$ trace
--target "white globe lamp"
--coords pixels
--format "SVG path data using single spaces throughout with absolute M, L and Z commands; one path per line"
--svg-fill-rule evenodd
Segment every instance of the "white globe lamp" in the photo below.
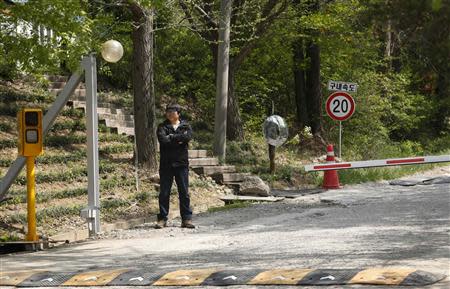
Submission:
M 101 54 L 104 60 L 111 63 L 115 63 L 119 61 L 122 57 L 124 52 L 123 47 L 121 43 L 115 40 L 108 40 L 102 44 Z

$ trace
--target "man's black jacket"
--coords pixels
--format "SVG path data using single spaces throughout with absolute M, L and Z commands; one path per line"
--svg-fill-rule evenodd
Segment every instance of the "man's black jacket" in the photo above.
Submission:
M 168 120 L 166 120 L 158 126 L 157 133 L 158 140 L 160 144 L 160 167 L 161 169 L 165 168 L 187 166 L 189 165 L 188 156 L 188 143 L 192 137 L 192 130 L 190 126 L 187 121 L 181 120 L 179 125 L 177 129 L 175 130 Z

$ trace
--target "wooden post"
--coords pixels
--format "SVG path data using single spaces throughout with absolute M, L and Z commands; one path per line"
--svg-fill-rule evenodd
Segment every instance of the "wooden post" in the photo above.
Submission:
M 270 168 L 270 173 L 273 174 L 275 173 L 275 159 L 276 147 L 272 145 L 269 144 L 269 150 Z

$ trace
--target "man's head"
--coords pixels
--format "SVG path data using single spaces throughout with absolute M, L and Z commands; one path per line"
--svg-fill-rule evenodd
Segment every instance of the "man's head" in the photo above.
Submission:
M 181 106 L 180 106 L 177 104 L 171 104 L 167 105 L 165 113 L 167 119 L 172 123 L 174 123 L 178 121 L 180 116 L 181 110 Z

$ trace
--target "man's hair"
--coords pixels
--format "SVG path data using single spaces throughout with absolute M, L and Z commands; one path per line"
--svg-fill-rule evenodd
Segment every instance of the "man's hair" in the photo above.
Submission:
M 175 103 L 171 104 L 170 104 L 166 106 L 166 112 L 170 110 L 177 111 L 180 115 L 181 111 L 181 106 Z

